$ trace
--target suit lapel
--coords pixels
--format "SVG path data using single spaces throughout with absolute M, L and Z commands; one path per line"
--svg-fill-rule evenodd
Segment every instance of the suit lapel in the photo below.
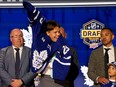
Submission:
M 14 67 L 15 65 L 15 60 L 14 55 L 14 51 L 12 47 L 10 47 L 9 50 L 9 52 L 8 52 L 11 57 L 10 56 L 11 59 L 11 63 L 12 61 L 11 65 L 12 63 Z
M 101 60 L 99 60 L 101 64 L 103 64 L 102 66 L 104 66 L 104 56 L 103 50 L 103 46 L 99 48 L 101 49 L 97 52 L 100 52 L 97 54 L 101 56 L 99 56 Z M 102 63 L 102 61 L 103 61 L 103 62 Z
M 14 51 L 12 46 L 10 46 L 7 51 L 8 54 L 7 55 L 10 59 L 9 60 L 11 64 L 10 66 L 13 68 L 11 69 L 12 71 L 12 76 L 15 77 L 15 60 L 14 55 Z
M 101 71 L 102 69 L 101 74 L 101 75 L 105 76 L 105 69 L 104 71 L 105 67 L 105 63 L 104 54 L 103 46 L 101 47 L 100 48 L 98 55 L 100 54 L 100 58 L 99 62 L 101 70 L 100 68 Z
M 114 56 L 116 62 L 116 47 L 114 47 Z

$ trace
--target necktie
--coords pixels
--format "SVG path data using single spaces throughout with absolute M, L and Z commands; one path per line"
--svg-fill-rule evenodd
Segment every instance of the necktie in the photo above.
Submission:
M 17 76 L 19 76 L 19 72 L 20 60 L 19 52 L 19 48 L 15 48 L 16 52 L 16 57 L 15 68 L 15 72 L 16 78 L 20 78 Z
M 105 48 L 105 53 L 104 58 L 105 62 L 104 60 L 105 64 L 104 62 L 105 66 L 105 77 L 108 78 L 108 68 L 107 64 L 109 63 L 109 57 L 108 52 L 110 49 L 111 48 L 107 48 L 106 50 Z

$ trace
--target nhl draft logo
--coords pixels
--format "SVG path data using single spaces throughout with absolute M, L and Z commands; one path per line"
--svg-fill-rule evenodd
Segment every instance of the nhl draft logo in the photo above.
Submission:
M 94 49 L 95 48 L 99 46 L 101 44 L 100 35 L 101 30 L 104 26 L 104 24 L 94 19 L 93 19 L 88 22 L 84 24 L 83 25 L 83 29 L 81 29 L 81 33 L 79 34 L 81 34 L 81 38 L 82 38 L 84 43 L 88 45 L 89 47 Z

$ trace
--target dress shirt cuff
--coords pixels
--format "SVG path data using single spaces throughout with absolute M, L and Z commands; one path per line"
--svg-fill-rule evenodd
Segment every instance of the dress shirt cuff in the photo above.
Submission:
M 100 77 L 99 75 L 96 79 L 96 83 L 98 83 L 98 78 Z

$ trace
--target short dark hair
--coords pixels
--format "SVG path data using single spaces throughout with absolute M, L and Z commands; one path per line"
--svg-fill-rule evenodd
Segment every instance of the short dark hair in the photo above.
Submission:
M 104 30 L 108 30 L 113 34 L 114 34 L 111 28 L 104 27 L 104 29 L 103 27 L 101 31 Z
M 57 22 L 53 20 L 49 20 L 46 24 L 46 31 L 48 31 L 52 30 L 56 27 L 59 27 L 60 29 L 60 26 Z

